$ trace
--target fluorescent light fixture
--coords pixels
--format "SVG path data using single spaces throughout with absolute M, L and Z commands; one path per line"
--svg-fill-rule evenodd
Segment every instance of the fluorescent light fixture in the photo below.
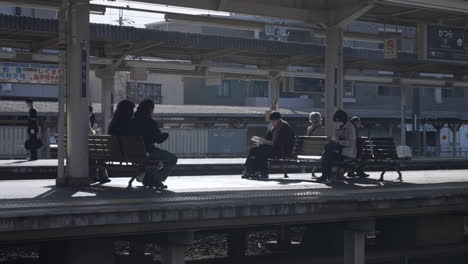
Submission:
M 292 77 L 307 78 L 325 79 L 325 74 L 323 73 L 309 72 L 291 71 L 282 71 L 284 72 L 280 72 L 280 76 L 287 77 Z
M 146 61 L 126 61 L 125 64 L 130 67 L 143 67 L 151 69 L 152 68 L 157 69 L 178 70 L 194 71 L 197 67 L 195 65 L 187 64 L 173 63 Z
M 254 75 L 265 75 L 265 76 L 269 74 L 269 71 L 267 70 L 252 69 L 244 68 L 231 67 L 227 67 L 210 66 L 207 70 L 208 72 L 223 73 L 239 74 Z

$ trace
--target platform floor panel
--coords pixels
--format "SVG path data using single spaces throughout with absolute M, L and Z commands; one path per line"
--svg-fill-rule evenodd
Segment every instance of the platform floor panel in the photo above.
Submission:
M 245 158 L 180 158 L 178 161 L 178 165 L 210 165 L 214 164 L 237 165 L 241 165 L 245 163 Z M 0 168 L 11 168 L 34 167 L 57 167 L 58 163 L 57 159 L 40 159 L 35 161 L 23 160 L 0 160 Z
M 206 228 L 226 228 L 326 221 L 339 221 L 364 218 L 451 212 L 468 213 L 468 170 L 433 170 L 431 171 L 408 171 L 404 173 L 404 182 L 397 181 L 397 173 L 389 172 L 384 182 L 378 181 L 379 173 L 371 173 L 371 177 L 366 179 L 348 180 L 330 187 L 318 182 L 308 174 L 292 174 L 286 179 L 280 174 L 271 175 L 270 179 L 265 181 L 246 180 L 237 175 L 171 177 L 165 182 L 170 186 L 168 190 L 160 191 L 142 187 L 140 183 L 134 182 L 135 187 L 127 189 L 128 178 L 113 178 L 111 183 L 102 185 L 96 184 L 85 187 L 56 187 L 54 180 L 18 180 L 0 181 L 0 242 L 7 243 L 37 239 L 52 239 L 88 236 L 115 236 L 157 232 L 167 232 L 179 230 L 202 230 Z
M 99 184 L 94 184 L 88 187 L 76 188 L 56 188 L 54 180 L 9 180 L 0 182 L 0 213 L 6 209 L 20 208 L 24 206 L 28 208 L 48 206 L 49 202 L 59 202 L 63 206 L 78 206 L 82 203 L 87 206 L 93 205 L 148 202 L 155 203 L 166 201 L 190 201 L 187 197 L 204 196 L 218 200 L 249 198 L 257 196 L 272 197 L 288 196 L 294 193 L 303 192 L 320 198 L 328 195 L 351 196 L 363 193 L 389 194 L 396 192 L 419 190 L 460 189 L 468 188 L 468 170 L 434 170 L 430 171 L 404 171 L 404 182 L 398 182 L 396 173 L 388 172 L 385 181 L 379 182 L 379 173 L 370 172 L 371 177 L 363 179 L 348 179 L 330 186 L 318 182 L 308 174 L 290 174 L 290 178 L 285 178 L 280 174 L 271 175 L 269 180 L 262 181 L 241 179 L 239 175 L 197 176 L 187 177 L 169 177 L 166 183 L 170 188 L 163 191 L 145 188 L 135 180 L 131 189 L 127 188 L 128 178 L 113 178 L 111 182 L 103 185 Z

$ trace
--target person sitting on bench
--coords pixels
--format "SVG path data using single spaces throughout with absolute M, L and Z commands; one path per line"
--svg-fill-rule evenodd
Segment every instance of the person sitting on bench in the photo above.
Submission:
M 108 134 L 114 136 L 130 136 L 130 123 L 133 117 L 134 113 L 135 104 L 128 100 L 123 100 L 118 103 L 116 110 L 113 115 L 113 117 L 108 127 Z
M 327 183 L 331 183 L 332 179 L 332 169 L 336 162 L 342 161 L 346 158 L 350 158 L 355 159 L 357 150 L 356 149 L 356 130 L 355 128 L 348 119 L 347 113 L 342 110 L 337 110 L 334 115 L 333 118 L 336 127 L 333 131 L 332 137 L 330 142 L 325 146 L 325 150 L 322 156 L 322 176 L 317 180 Z
M 293 151 L 295 135 L 293 130 L 287 122 L 283 120 L 279 112 L 271 112 L 269 117 L 272 126 L 265 139 L 258 138 L 258 146 L 252 147 L 249 152 L 245 165 L 245 167 L 242 178 L 251 178 L 268 179 L 268 157 L 284 157 L 290 155 Z
M 130 123 L 131 135 L 136 136 L 142 136 L 144 140 L 145 148 L 150 160 L 159 160 L 164 161 L 164 167 L 161 169 L 150 167 L 146 168 L 146 172 L 143 181 L 143 186 L 154 187 L 162 189 L 168 188 L 163 183 L 171 173 L 175 167 L 178 160 L 175 155 L 165 150 L 155 147 L 154 143 L 161 144 L 169 137 L 168 133 L 164 133 L 160 130 L 157 122 L 152 117 L 154 109 L 154 101 L 147 99 L 141 102 L 138 107 L 133 119 Z
M 309 121 L 311 125 L 307 129 L 307 136 L 325 136 L 325 129 L 322 123 L 322 118 L 320 113 L 318 112 L 311 112 L 309 116 Z

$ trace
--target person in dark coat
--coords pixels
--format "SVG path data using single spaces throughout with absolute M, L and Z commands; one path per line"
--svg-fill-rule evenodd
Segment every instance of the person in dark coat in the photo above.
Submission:
M 278 112 L 272 112 L 269 117 L 272 126 L 264 140 L 257 146 L 250 148 L 242 178 L 253 178 L 268 179 L 268 158 L 273 157 L 277 157 L 279 158 L 291 155 L 294 147 L 294 143 L 295 135 L 293 130 L 287 122 L 283 120 L 281 114 Z
M 32 98 L 29 98 L 25 100 L 25 102 L 29 109 L 28 115 L 28 119 L 27 132 L 29 138 L 25 143 L 25 145 L 26 149 L 30 151 L 30 159 L 28 160 L 37 160 L 38 158 L 38 152 L 37 150 L 42 146 L 42 142 L 37 138 L 38 136 L 39 129 L 37 121 L 37 112 L 34 108 L 33 103 L 34 103 Z
M 171 173 L 175 167 L 178 160 L 175 155 L 165 150 L 156 147 L 154 144 L 161 144 L 168 138 L 168 134 L 161 131 L 157 122 L 152 117 L 154 109 L 154 101 L 147 99 L 141 102 L 138 107 L 133 119 L 130 123 L 130 134 L 134 136 L 142 136 L 144 140 L 145 149 L 150 159 L 155 160 L 162 160 L 165 164 L 161 170 L 157 171 L 153 168 L 147 168 L 143 181 L 143 185 L 159 188 L 168 188 L 163 183 Z
M 93 106 L 90 104 L 88 108 L 89 110 L 89 116 L 90 126 L 92 130 L 94 127 L 95 122 L 96 118 L 94 113 L 93 112 Z
M 108 127 L 108 134 L 114 136 L 130 136 L 130 123 L 133 117 L 134 113 L 135 104 L 128 100 L 122 100 L 117 106 L 116 110 L 110 123 Z

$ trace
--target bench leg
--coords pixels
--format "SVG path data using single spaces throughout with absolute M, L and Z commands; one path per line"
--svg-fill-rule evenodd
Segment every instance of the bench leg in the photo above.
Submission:
M 289 178 L 289 177 L 287 173 L 287 167 L 285 165 L 281 165 L 282 170 L 284 174 L 284 178 Z
M 127 188 L 131 189 L 132 188 L 132 184 L 134 180 L 135 180 L 137 176 L 135 175 L 136 176 L 132 176 L 128 183 L 128 184 Z
M 398 173 L 398 178 L 400 182 L 403 182 L 402 175 L 400 168 L 396 168 L 396 172 Z
M 386 168 L 385 170 L 383 170 L 380 176 L 379 182 L 380 181 L 384 181 L 384 176 L 386 172 Z

